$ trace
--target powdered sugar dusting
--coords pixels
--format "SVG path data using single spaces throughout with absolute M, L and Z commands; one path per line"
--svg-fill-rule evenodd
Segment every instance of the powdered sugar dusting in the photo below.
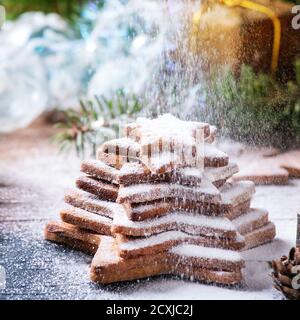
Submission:
M 109 166 L 103 162 L 99 160 L 89 159 L 91 160 L 87 160 L 83 161 L 83 165 L 84 164 L 90 165 L 96 168 L 110 172 L 113 175 L 117 176 L 119 174 L 119 170 L 118 170 L 113 167 Z
M 244 225 L 260 219 L 264 216 L 268 215 L 268 212 L 265 210 L 254 209 L 250 209 L 249 212 L 248 212 L 233 220 L 232 221 L 233 223 L 236 227 L 238 229 L 242 227 Z
M 185 224 L 193 226 L 199 226 L 221 230 L 235 230 L 235 226 L 230 220 L 226 218 L 212 217 L 196 214 L 184 212 L 174 212 L 162 217 L 145 221 L 139 221 L 137 222 L 129 220 L 125 212 L 120 212 L 114 216 L 113 225 L 122 226 L 135 229 L 142 228 L 148 228 L 166 224 L 170 224 L 176 222 L 177 225 L 183 225 Z
M 125 201 L 127 199 L 133 202 L 142 202 L 165 198 L 172 198 L 177 197 L 200 201 L 205 199 L 205 197 L 210 197 L 212 202 L 219 202 L 220 198 L 220 194 L 219 190 L 215 187 L 208 181 L 203 181 L 199 187 L 195 187 L 193 188 L 176 184 L 161 183 L 157 184 L 148 184 L 146 183 L 127 186 L 121 186 L 119 190 L 118 199 L 120 201 Z
M 141 163 L 135 162 L 131 163 L 128 163 L 124 164 L 120 170 L 120 176 L 124 175 L 139 174 L 144 174 L 145 170 L 144 166 Z
M 196 130 L 202 130 L 209 125 L 208 124 L 196 122 L 188 121 L 190 122 L 182 121 L 170 114 L 164 114 L 155 119 L 151 120 L 146 118 L 138 118 L 136 122 L 140 129 L 143 134 L 148 135 L 161 136 L 166 137 L 177 138 L 175 137 L 181 138 L 185 136 L 193 136 Z
M 211 167 L 205 168 L 204 172 L 204 176 L 209 180 L 215 182 L 221 180 L 226 180 L 233 176 L 233 175 L 239 171 L 237 164 L 233 163 L 229 163 L 227 166 L 221 167 L 215 167 L 217 168 Z
M 227 261 L 237 262 L 241 262 L 243 261 L 242 257 L 240 253 L 236 251 L 216 248 L 205 247 L 197 245 L 185 244 L 181 244 L 171 249 L 171 252 L 182 256 L 200 258 L 211 259 L 215 259 Z
M 168 152 L 159 153 L 155 154 L 150 157 L 147 155 L 141 157 L 141 160 L 145 165 L 148 168 L 154 173 L 159 172 L 169 172 L 176 168 L 181 168 L 187 166 L 195 166 L 200 169 L 204 167 L 200 157 L 195 156 L 191 156 L 184 158 L 182 153 L 178 154 L 179 153 Z
M 167 242 L 172 241 L 182 241 L 187 242 L 187 241 L 200 238 L 199 236 L 191 235 L 188 234 L 180 231 L 168 231 L 159 234 L 144 238 L 139 238 L 135 240 L 131 240 L 126 242 L 119 242 L 119 249 L 122 250 L 135 250 L 139 249 L 146 248 Z M 237 235 L 236 239 L 234 240 L 238 243 L 243 243 L 244 239 L 242 236 Z M 202 240 L 205 240 L 204 236 Z
M 168 231 L 163 233 L 162 233 L 145 238 L 138 239 L 126 242 L 123 242 L 119 243 L 119 248 L 122 250 L 132 250 L 144 248 L 170 241 L 178 241 L 183 240 L 194 237 L 183 232 L 177 231 Z
M 109 226 L 111 226 L 112 222 L 112 219 L 108 217 L 100 215 L 97 215 L 85 210 L 78 208 L 72 208 L 74 209 L 69 209 L 63 210 L 63 211 L 71 213 L 72 215 L 76 217 L 90 220 L 96 222 L 96 223 L 105 224 Z
M 247 200 L 251 198 L 251 197 L 255 192 L 255 186 L 253 182 L 249 181 L 241 181 L 243 182 L 233 183 L 234 184 L 227 183 L 220 189 L 222 197 L 222 202 L 225 204 L 235 205 L 239 203 L 245 202 Z
M 167 202 L 160 202 L 156 203 L 152 203 L 146 204 L 142 203 L 136 206 L 134 206 L 134 210 L 135 214 L 143 214 L 144 212 L 153 210 L 159 207 L 160 208 L 169 207 L 169 203 Z
M 181 172 L 184 176 L 188 177 L 192 177 L 201 178 L 203 176 L 203 172 L 202 168 L 187 167 L 185 168 L 180 169 L 177 171 Z
M 117 147 L 119 148 L 117 149 L 129 150 L 136 153 L 137 156 L 140 150 L 140 144 L 131 139 L 126 137 L 121 138 L 115 139 L 114 139 L 104 143 L 101 147 L 100 149 L 103 150 L 108 150 L 108 153 L 116 153 Z
M 83 191 L 72 190 L 67 193 L 65 197 L 65 201 L 69 204 L 73 206 L 80 207 L 93 213 L 106 216 L 110 218 L 114 218 L 115 214 L 124 210 L 123 206 L 115 202 L 109 201 L 101 200 L 96 196 Z
M 213 146 L 214 145 L 208 144 L 206 143 L 204 146 L 204 155 L 207 157 L 217 158 L 218 157 L 222 158 L 224 157 L 228 157 L 228 155 L 222 151 Z

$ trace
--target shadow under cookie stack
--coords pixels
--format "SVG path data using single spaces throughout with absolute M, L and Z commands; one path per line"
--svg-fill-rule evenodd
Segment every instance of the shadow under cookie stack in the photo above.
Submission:
M 245 265 L 241 255 L 242 251 L 270 242 L 275 236 L 275 225 L 268 220 L 268 211 L 251 208 L 251 199 L 255 191 L 254 183 L 247 181 L 229 183 L 228 181 L 238 170 L 237 165 L 231 162 L 226 154 L 214 147 L 215 128 L 204 123 L 183 121 L 167 114 L 152 120 L 141 118 L 125 127 L 125 137 L 106 142 L 98 149 L 97 160 L 82 161 L 81 170 L 85 175 L 76 180 L 77 190 L 68 192 L 65 197 L 65 202 L 71 206 L 61 212 L 61 222 L 49 222 L 44 233 L 47 239 L 94 255 L 91 266 L 91 280 L 104 284 L 139 279 L 162 274 L 171 274 L 194 280 L 229 285 L 239 283 L 243 280 L 242 270 Z

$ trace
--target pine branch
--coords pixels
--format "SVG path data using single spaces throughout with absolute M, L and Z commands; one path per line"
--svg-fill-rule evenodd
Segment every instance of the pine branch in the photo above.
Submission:
M 142 109 L 142 103 L 135 95 L 125 94 L 123 90 L 118 90 L 110 99 L 103 96 L 96 96 L 93 101 L 80 101 L 80 109 L 77 111 L 73 109 L 61 110 L 64 120 L 54 125 L 60 131 L 53 136 L 52 141 L 59 145 L 61 152 L 69 151 L 74 146 L 78 156 L 84 157 L 88 152 L 95 155 L 97 146 L 107 139 L 111 139 L 117 137 L 120 129 L 124 123 L 133 119 Z
M 295 64 L 295 69 L 296 81 L 291 81 L 285 84 L 277 81 L 269 75 L 262 74 L 258 75 L 249 67 L 243 67 L 239 78 L 236 78 L 231 71 L 227 71 L 225 74 L 217 75 L 208 84 L 205 88 L 207 95 L 207 105 L 201 112 L 202 118 L 218 125 L 224 134 L 238 140 L 263 145 L 270 145 L 282 148 L 289 147 L 300 144 L 300 59 Z
M 0 4 L 4 5 L 6 9 L 8 18 L 13 19 L 17 18 L 21 14 L 30 11 L 41 11 L 46 13 L 50 13 L 55 12 L 63 16 L 68 19 L 72 20 L 80 16 L 80 11 L 83 6 L 88 0 L 36 0 L 0 0 Z

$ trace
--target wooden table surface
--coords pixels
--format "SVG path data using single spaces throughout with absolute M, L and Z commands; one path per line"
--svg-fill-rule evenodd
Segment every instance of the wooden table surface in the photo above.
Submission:
M 71 250 L 67 250 L 60 246 L 46 242 L 43 237 L 43 231 L 47 221 L 58 219 L 59 210 L 64 206 L 62 199 L 65 190 L 73 186 L 76 175 L 78 175 L 79 161 L 75 156 L 64 157 L 57 154 L 57 150 L 49 141 L 52 131 L 51 127 L 44 126 L 39 123 L 29 128 L 10 135 L 0 136 L 0 265 L 4 267 L 6 272 L 6 290 L 0 290 L 0 299 L 81 299 L 89 297 L 98 297 L 102 289 L 90 283 L 88 276 L 88 269 L 91 257 Z
M 184 281 L 176 278 L 162 277 L 118 285 L 102 286 L 91 283 L 89 279 L 89 265 L 91 261 L 90 256 L 70 250 L 44 240 L 43 231 L 47 221 L 58 219 L 60 209 L 64 207 L 63 196 L 66 190 L 73 187 L 75 178 L 79 175 L 79 160 L 74 155 L 68 156 L 58 155 L 56 147 L 50 144 L 49 139 L 52 133 L 52 128 L 39 123 L 29 128 L 10 135 L 0 135 L 0 265 L 6 269 L 6 289 L 0 291 L 0 299 L 120 299 L 127 298 L 138 299 L 147 298 L 151 299 L 184 298 L 196 299 L 201 298 L 231 298 L 235 299 L 244 298 L 282 298 L 273 288 L 268 275 L 269 271 L 266 261 L 287 252 L 295 239 L 296 219 L 297 202 L 283 204 L 285 194 L 289 195 L 289 199 L 299 196 L 300 182 L 295 180 L 290 186 L 282 187 L 259 187 L 254 203 L 264 206 L 273 211 L 272 218 L 279 230 L 279 239 L 272 244 L 263 249 L 248 255 L 249 265 L 256 259 L 262 263 L 258 269 L 256 265 L 248 270 L 246 288 L 239 288 L 233 290 Z M 264 276 L 253 274 L 253 270 L 260 270 Z

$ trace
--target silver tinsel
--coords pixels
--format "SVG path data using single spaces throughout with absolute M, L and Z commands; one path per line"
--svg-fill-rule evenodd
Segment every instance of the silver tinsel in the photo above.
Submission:
M 165 2 L 150 0 L 130 0 L 126 1 L 116 0 L 109 0 L 101 10 L 91 2 L 84 9 L 82 13 L 83 19 L 79 21 L 76 28 L 72 28 L 59 16 L 55 14 L 46 15 L 38 12 L 26 13 L 19 17 L 17 21 L 7 22 L 0 34 L 0 132 L 8 132 L 27 125 L 46 109 L 57 107 L 77 107 L 79 97 L 86 97 L 91 98 L 95 95 L 110 95 L 117 89 L 121 88 L 128 92 L 137 94 L 144 91 L 149 82 L 154 81 L 154 75 L 159 66 L 159 60 L 165 50 L 170 47 L 170 29 L 178 30 L 177 25 L 180 15 L 181 1 L 172 0 Z M 81 37 L 75 34 L 79 28 Z

